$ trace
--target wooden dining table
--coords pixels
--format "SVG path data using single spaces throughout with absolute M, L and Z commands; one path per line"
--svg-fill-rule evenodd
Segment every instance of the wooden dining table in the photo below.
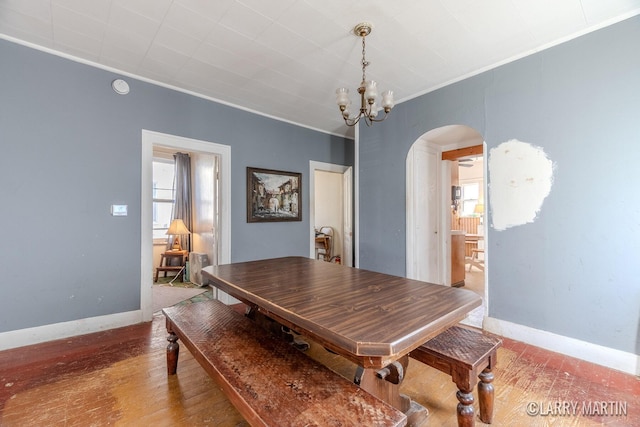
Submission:
M 359 367 L 355 380 L 366 391 L 386 401 L 407 414 L 410 425 L 418 425 L 426 416 L 427 410 L 400 393 L 399 389 L 407 370 L 409 353 L 425 342 L 462 320 L 471 310 L 481 305 L 481 297 L 470 291 L 405 278 L 301 257 L 285 257 L 204 267 L 202 273 L 213 285 L 248 305 L 253 310 L 289 328 L 353 362 Z

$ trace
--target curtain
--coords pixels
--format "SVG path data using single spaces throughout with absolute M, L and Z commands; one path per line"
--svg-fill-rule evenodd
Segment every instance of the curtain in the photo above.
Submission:
M 192 216 L 191 205 L 192 201 L 191 188 L 191 163 L 189 154 L 183 153 L 174 153 L 175 171 L 174 182 L 175 202 L 173 208 L 172 219 L 182 219 L 189 230 L 193 232 L 192 225 Z M 191 252 L 191 234 L 184 236 L 180 236 L 182 249 Z M 172 248 L 174 236 L 169 236 L 167 245 L 167 249 Z

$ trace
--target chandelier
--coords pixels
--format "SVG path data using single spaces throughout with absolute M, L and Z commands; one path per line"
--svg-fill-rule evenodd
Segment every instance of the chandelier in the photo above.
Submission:
M 345 122 L 348 126 L 355 126 L 362 118 L 369 127 L 375 122 L 380 122 L 386 119 L 388 114 L 394 106 L 393 96 L 393 92 L 389 90 L 382 92 L 380 100 L 377 89 L 377 84 L 374 80 L 366 81 L 366 67 L 371 64 L 365 58 L 365 37 L 370 34 L 372 29 L 372 24 L 365 22 L 357 25 L 353 30 L 354 34 L 362 38 L 362 80 L 357 90 L 360 97 L 360 106 L 358 114 L 352 117 L 348 107 L 352 104 L 349 98 L 349 89 L 345 88 L 340 88 L 336 90 L 336 102 L 339 107 Z M 384 116 L 378 119 L 377 117 L 380 110 L 384 110 Z

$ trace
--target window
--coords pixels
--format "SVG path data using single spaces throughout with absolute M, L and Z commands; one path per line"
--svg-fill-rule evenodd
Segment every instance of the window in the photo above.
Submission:
M 174 164 L 173 160 L 154 158 L 153 161 L 153 236 L 154 242 L 159 243 L 166 241 L 167 237 L 166 232 L 168 230 L 172 215 L 175 198 L 173 186 L 174 180 Z
M 469 184 L 462 184 L 461 212 L 461 216 L 466 217 L 471 217 L 476 216 L 474 213 L 475 206 L 479 203 L 479 183 L 473 183 Z

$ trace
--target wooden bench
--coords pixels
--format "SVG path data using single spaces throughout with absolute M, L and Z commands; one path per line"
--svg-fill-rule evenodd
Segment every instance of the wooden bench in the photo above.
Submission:
M 410 353 L 410 356 L 419 361 L 450 375 L 459 389 L 456 395 L 459 402 L 457 408 L 458 426 L 463 427 L 470 427 L 475 425 L 473 390 L 479 376 L 478 390 L 480 411 L 480 419 L 485 423 L 491 424 L 493 415 L 494 391 L 492 370 L 497 361 L 497 350 L 503 342 L 495 337 L 461 327 L 455 326 L 446 330 Z
M 210 376 L 218 383 L 232 403 L 251 426 L 297 426 L 320 425 L 361 426 L 403 426 L 407 423 L 405 414 L 361 389 L 353 383 L 312 359 L 283 340 L 272 335 L 238 312 L 216 300 L 202 302 L 163 309 L 169 334 L 167 352 L 168 375 L 176 374 L 180 339 Z

